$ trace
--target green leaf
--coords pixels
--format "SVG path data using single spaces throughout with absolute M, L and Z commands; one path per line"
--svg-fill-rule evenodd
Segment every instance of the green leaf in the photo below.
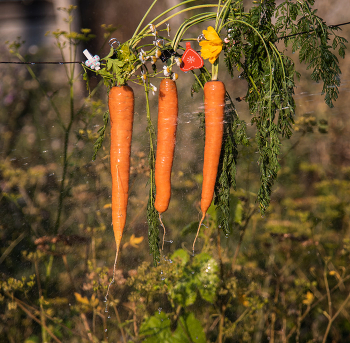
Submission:
M 214 203 L 213 201 L 207 211 L 207 214 L 211 216 L 214 221 L 216 221 L 217 214 L 216 212 L 216 208 L 214 204 Z
M 145 343 L 152 343 L 163 342 L 170 343 L 174 342 L 172 339 L 172 335 L 170 326 L 171 322 L 170 321 L 165 313 L 161 312 L 145 320 L 141 325 L 139 333 L 140 336 L 146 338 L 142 341 Z
M 201 322 L 197 319 L 195 317 L 193 313 L 191 313 L 187 316 L 186 321 L 186 325 L 189 330 L 190 336 L 193 342 L 200 343 L 206 343 L 206 339 L 204 331 L 201 325 Z
M 181 259 L 181 265 L 184 266 L 188 262 L 190 257 L 188 252 L 183 249 L 178 249 L 171 255 L 171 259 L 174 260 L 177 258 Z M 200 224 L 197 224 L 197 228 L 198 226 Z
M 26 339 L 24 343 L 39 343 L 39 341 L 40 341 L 38 336 L 34 335 L 30 336 L 30 337 Z
M 185 307 L 193 305 L 197 297 L 197 290 L 198 282 L 189 269 L 186 269 L 183 277 L 174 285 L 167 283 L 169 288 L 169 296 L 175 303 Z
M 206 338 L 203 329 L 199 320 L 195 318 L 194 314 L 190 313 L 187 317 L 180 317 L 179 322 L 175 331 L 172 337 L 177 340 L 176 342 L 186 342 L 193 343 L 191 342 L 200 343 L 206 343 Z
M 194 264 L 198 264 L 201 270 L 197 273 L 195 273 L 195 283 L 197 284 L 198 290 L 202 298 L 210 303 L 214 303 L 216 298 L 216 290 L 219 284 L 218 270 L 218 266 L 216 261 L 212 257 L 212 256 L 206 253 L 201 253 L 197 255 L 196 254 Z
M 105 60 L 110 57 L 113 56 L 114 52 L 115 51 L 113 47 L 112 46 L 108 55 L 105 57 L 101 59 L 104 60 Z

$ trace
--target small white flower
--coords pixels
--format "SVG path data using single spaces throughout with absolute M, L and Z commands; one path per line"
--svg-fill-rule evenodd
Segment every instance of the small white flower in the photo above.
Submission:
M 164 76 L 168 77 L 169 75 L 170 77 L 171 72 L 169 68 L 170 67 L 164 66 L 163 68 Z
M 163 39 L 159 39 L 155 41 L 153 41 L 153 43 L 154 45 L 159 47 L 163 47 L 164 45 L 164 40 Z
M 224 37 L 224 43 L 228 44 L 230 41 L 230 39 L 226 37 L 225 39 Z
M 162 54 L 161 50 L 157 48 L 155 51 L 155 56 L 156 58 L 160 58 L 161 54 Z
M 152 35 L 154 35 L 155 39 L 157 37 L 158 33 L 158 31 L 154 31 L 153 33 L 152 31 Z
M 176 63 L 178 67 L 180 67 L 182 63 L 182 59 L 178 57 L 175 58 L 175 63 Z
M 143 50 L 142 48 L 140 54 L 139 52 L 139 57 L 140 61 L 144 64 L 146 62 L 147 58 L 146 54 Z
M 178 74 L 177 73 L 173 73 L 172 76 L 172 80 L 175 81 L 178 79 Z
M 152 94 L 155 95 L 156 90 L 157 92 L 157 87 L 155 86 L 151 83 L 150 82 L 150 86 L 152 87 Z
M 145 82 L 147 78 L 147 75 L 143 72 L 145 71 L 141 71 L 141 78 L 144 83 L 145 83 Z
M 152 33 L 156 31 L 156 29 L 155 25 L 151 24 L 149 24 L 149 29 L 150 29 Z
M 151 63 L 154 64 L 157 62 L 157 57 L 155 56 L 151 56 Z

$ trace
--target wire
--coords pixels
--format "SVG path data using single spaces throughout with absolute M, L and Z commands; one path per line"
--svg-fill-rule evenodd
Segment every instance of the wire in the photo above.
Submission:
M 85 63 L 80 61 L 61 62 L 25 62 L 13 61 L 15 62 L 9 61 L 0 61 L 0 64 L 33 64 L 31 65 L 40 64 L 61 64 L 59 65 L 68 64 L 80 64 Z
M 297 33 L 284 36 L 278 38 L 277 40 L 279 40 L 292 37 L 295 36 L 304 34 L 316 31 L 314 30 L 308 30 L 310 31 L 306 31 Z M 334 25 L 330 25 L 329 28 L 333 28 L 342 26 L 350 24 L 350 22 L 345 22 L 347 23 L 343 23 Z

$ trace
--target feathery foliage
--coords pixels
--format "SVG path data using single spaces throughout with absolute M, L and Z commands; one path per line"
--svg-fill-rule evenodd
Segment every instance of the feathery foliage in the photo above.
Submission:
M 230 11 L 226 21 L 229 42 L 224 45 L 226 67 L 233 78 L 237 69 L 240 78 L 245 79 L 249 85 L 244 99 L 248 102 L 250 112 L 252 116 L 251 122 L 256 128 L 256 139 L 259 155 L 260 179 L 261 183 L 257 199 L 262 214 L 269 205 L 273 185 L 279 169 L 279 156 L 281 141 L 281 137 L 291 138 L 295 103 L 293 98 L 295 84 L 294 77 L 300 77 L 292 60 L 279 50 L 276 43 L 283 37 L 286 46 L 292 43 L 292 52 L 299 51 L 299 61 L 307 64 L 312 71 L 311 78 L 317 82 L 321 80 L 323 84 L 322 92 L 325 96 L 325 101 L 330 108 L 338 97 L 340 81 L 340 72 L 338 60 L 331 50 L 338 49 L 339 57 L 345 57 L 345 39 L 335 34 L 338 28 L 330 27 L 316 14 L 317 10 L 312 10 L 313 0 L 297 1 L 298 2 L 286 1 L 277 6 L 275 0 L 263 0 L 252 7 L 249 12 L 244 12 L 242 0 L 231 3 Z M 233 188 L 236 182 L 232 178 L 230 184 Z M 330 46 L 328 42 L 332 36 L 334 40 Z M 225 153 L 221 160 L 228 159 Z M 217 182 L 217 191 L 221 185 Z M 277 18 L 276 24 L 271 20 Z
M 103 140 L 104 140 L 105 132 L 106 129 L 109 121 L 109 110 L 108 110 L 104 113 L 103 118 L 104 124 L 98 131 L 98 133 L 99 135 L 94 144 L 94 153 L 92 158 L 93 162 L 96 158 L 97 154 L 99 150 L 102 146 Z
M 225 234 L 229 234 L 231 231 L 229 224 L 230 218 L 230 187 L 236 188 L 236 167 L 238 154 L 237 145 L 248 145 L 249 141 L 246 135 L 246 125 L 245 121 L 239 119 L 233 103 L 228 93 L 227 92 L 226 99 L 223 141 L 219 164 L 218 172 L 215 187 L 214 203 L 217 207 L 218 226 L 221 227 Z

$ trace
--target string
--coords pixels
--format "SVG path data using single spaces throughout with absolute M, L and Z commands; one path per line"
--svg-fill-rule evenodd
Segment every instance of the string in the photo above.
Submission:
M 277 38 L 277 40 L 279 40 L 292 37 L 299 35 L 305 34 L 308 33 L 316 31 L 313 29 L 311 30 L 297 33 L 284 36 Z M 329 28 L 333 28 L 342 26 L 350 24 L 350 22 L 347 22 L 343 23 L 334 25 L 330 25 Z
M 0 61 L 0 64 L 34 64 L 61 64 L 59 65 L 68 64 L 81 64 L 85 62 L 82 62 L 75 61 L 61 62 L 29 62 L 11 61 Z

